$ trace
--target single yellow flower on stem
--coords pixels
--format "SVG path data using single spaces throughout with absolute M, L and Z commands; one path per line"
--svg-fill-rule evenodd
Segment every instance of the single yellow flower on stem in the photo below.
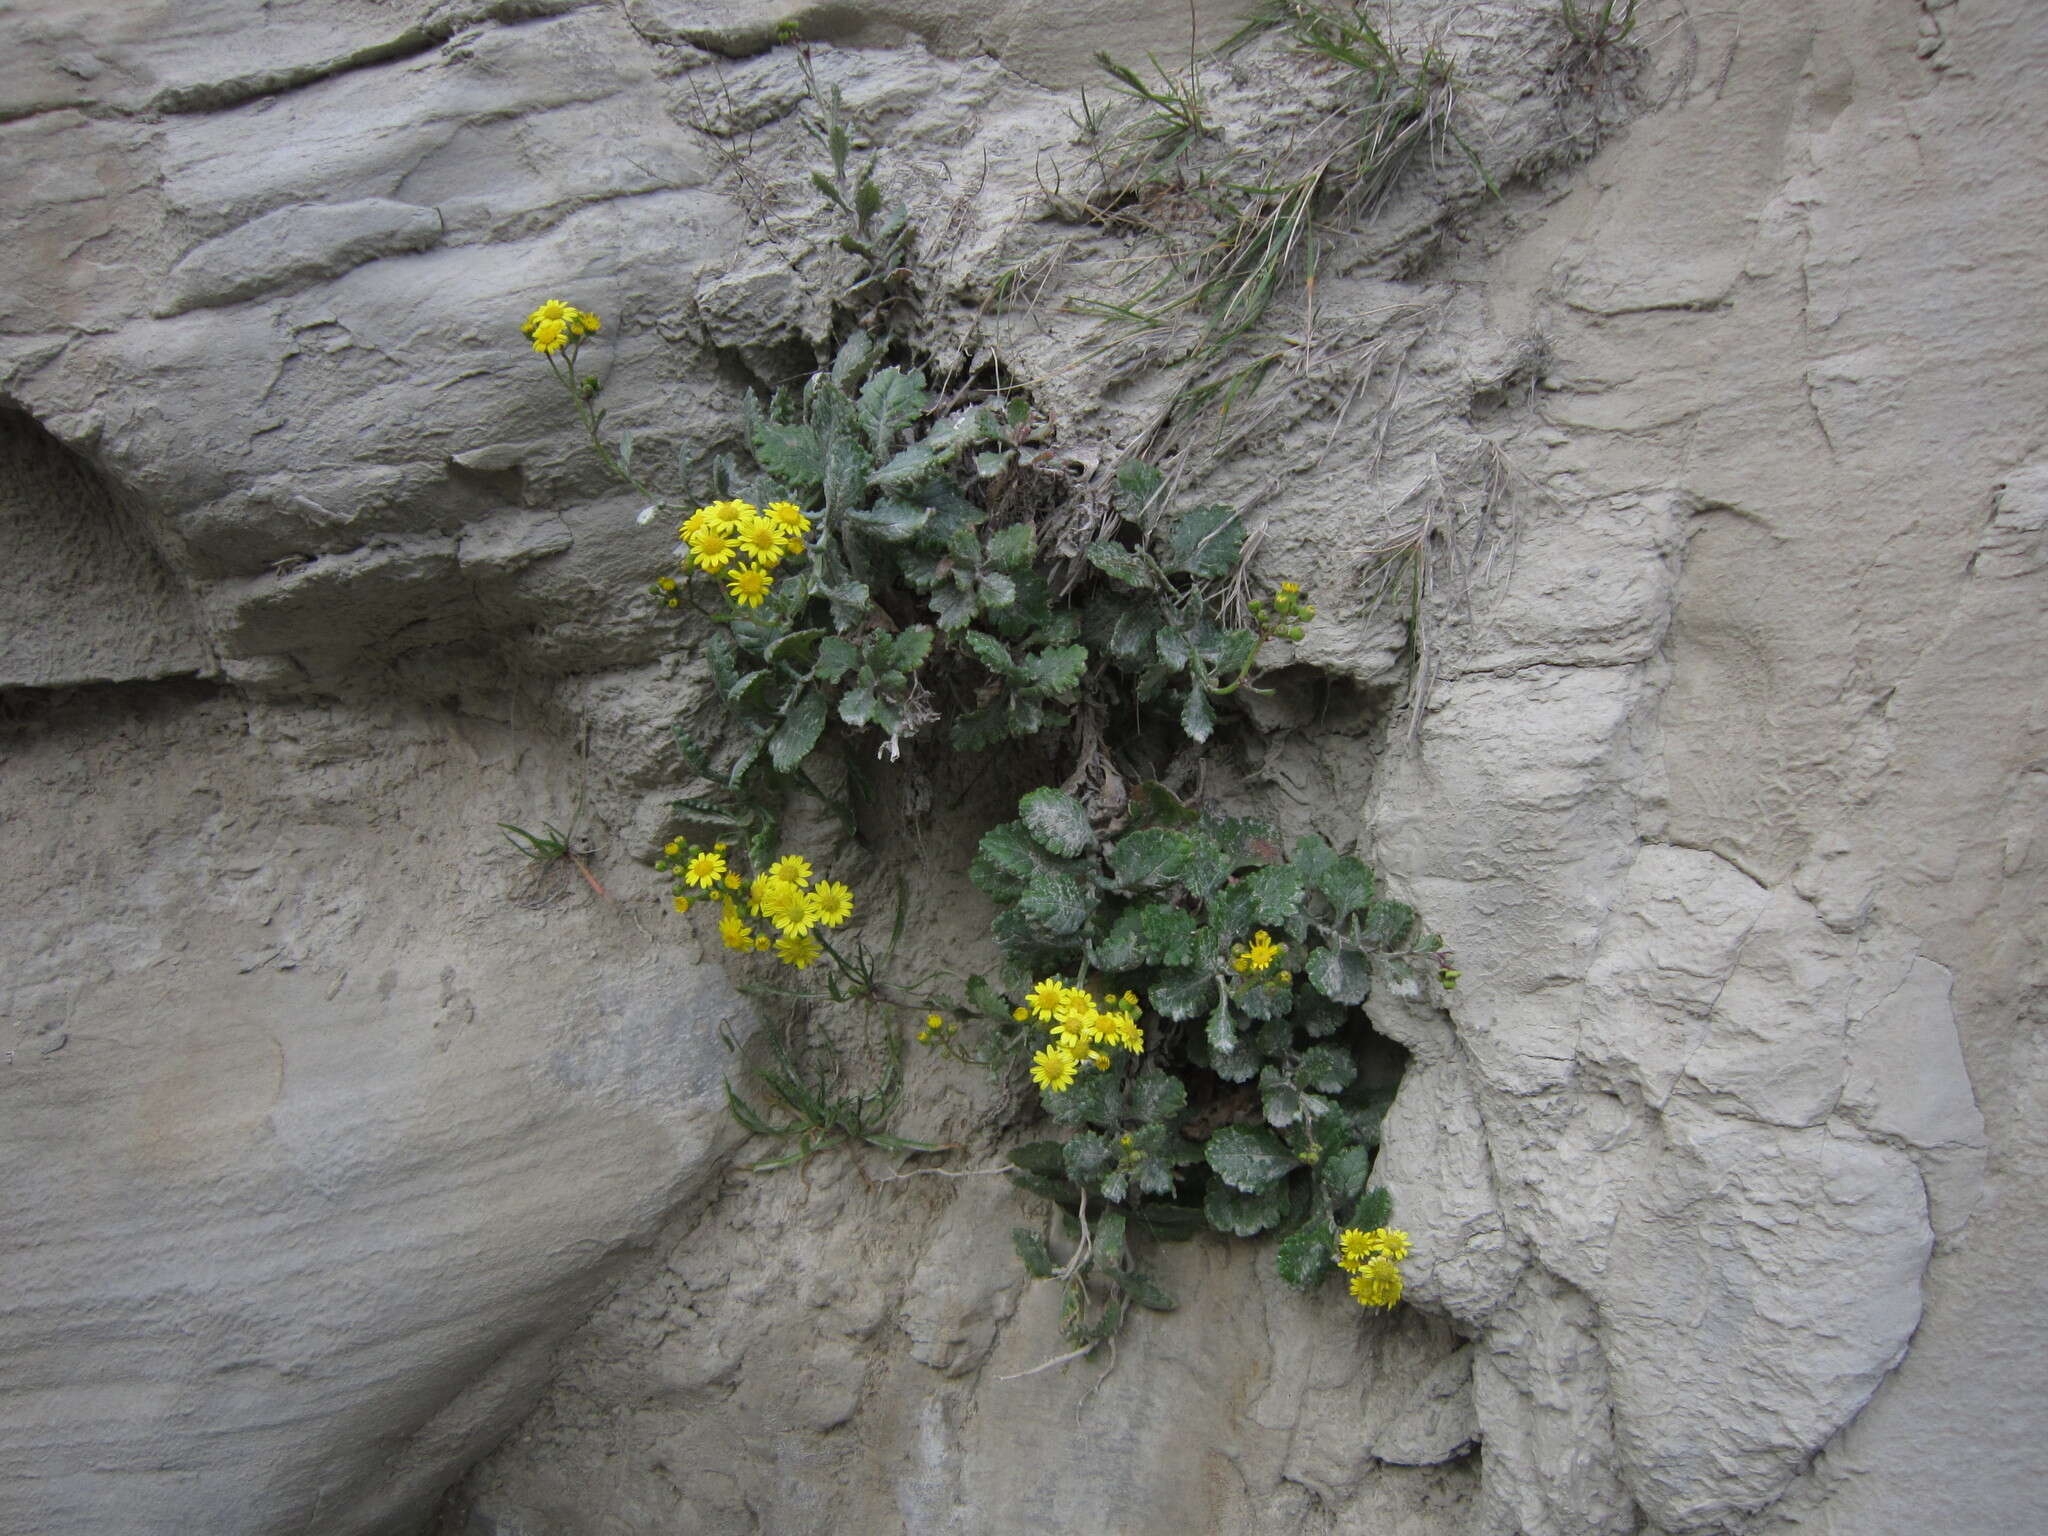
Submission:
M 736 536 L 741 552 L 765 569 L 771 569 L 780 562 L 784 552 L 783 536 L 774 523 L 765 517 L 752 516 L 742 521 Z
M 1044 978 L 1026 996 L 1025 1005 L 1030 1009 L 1032 1016 L 1042 1022 L 1050 1022 L 1057 1018 L 1067 988 L 1058 978 Z
M 853 894 L 847 886 L 838 882 L 826 881 L 820 883 L 810 895 L 810 904 L 819 924 L 829 928 L 838 928 L 850 917 L 854 903 Z
M 756 936 L 754 932 L 745 922 L 736 908 L 729 901 L 725 906 L 719 925 L 720 937 L 726 948 L 735 951 L 746 952 L 754 949 Z
M 757 565 L 748 565 L 731 572 L 727 578 L 727 590 L 734 603 L 741 607 L 759 607 L 773 587 L 773 580 L 765 569 Z
M 561 300 L 550 300 L 544 302 L 529 315 L 520 329 L 531 338 L 542 325 L 558 325 L 566 327 L 571 316 L 577 312 Z
M 810 519 L 794 504 L 786 501 L 770 503 L 762 512 L 782 533 L 798 535 L 811 531 L 813 525 Z
M 777 957 L 794 968 L 801 970 L 813 963 L 821 956 L 822 950 L 818 940 L 809 934 L 788 934 L 774 942 L 774 946 Z
M 761 912 L 775 927 L 785 933 L 805 933 L 819 920 L 810 911 L 804 891 L 792 881 L 770 877 L 760 899 Z
M 776 860 L 769 868 L 769 877 L 791 883 L 801 888 L 809 883 L 813 874 L 812 866 L 802 856 L 790 855 Z
M 1034 1055 L 1030 1076 L 1041 1088 L 1051 1092 L 1063 1092 L 1071 1086 L 1077 1069 L 1075 1058 L 1057 1047 L 1047 1047 Z
M 1268 932 L 1262 929 L 1257 931 L 1249 944 L 1237 947 L 1233 957 L 1233 968 L 1240 973 L 1263 973 L 1271 967 L 1275 960 L 1287 952 L 1287 946 L 1274 941 Z
M 715 527 L 705 527 L 689 540 L 693 563 L 700 569 L 708 573 L 716 573 L 732 561 L 738 550 L 731 537 Z
M 702 852 L 693 856 L 686 867 L 684 878 L 690 885 L 708 889 L 721 883 L 727 871 L 726 861 L 720 854 L 713 852 Z

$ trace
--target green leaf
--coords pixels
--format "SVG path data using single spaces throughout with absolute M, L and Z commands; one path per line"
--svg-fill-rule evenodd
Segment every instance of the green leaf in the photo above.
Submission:
M 824 448 L 823 495 L 827 509 L 834 512 L 848 512 L 861 505 L 866 490 L 869 459 L 858 443 L 850 437 L 833 435 Z
M 1350 1010 L 1343 1005 L 1332 1002 L 1313 990 L 1306 990 L 1296 996 L 1292 1016 L 1293 1023 L 1312 1038 L 1320 1038 L 1332 1034 L 1350 1018 Z
M 966 1001 L 969 1008 L 987 1018 L 1001 1022 L 1008 1022 L 1010 1018 L 1010 1008 L 1005 999 L 997 993 L 985 977 L 978 974 L 968 976 L 965 986 Z
M 1077 881 L 1062 875 L 1046 873 L 1033 878 L 1018 903 L 1018 911 L 1049 934 L 1062 936 L 1076 933 L 1084 926 L 1095 905 L 1094 894 Z
M 1135 459 L 1125 461 L 1116 473 L 1116 488 L 1118 507 L 1124 517 L 1135 520 L 1142 516 L 1163 484 L 1163 477 L 1157 469 L 1146 463 Z
M 1211 1182 L 1204 1203 L 1204 1215 L 1213 1229 L 1239 1238 L 1253 1236 L 1277 1224 L 1283 1217 L 1286 1206 L 1284 1189 L 1277 1185 L 1262 1193 L 1252 1194 L 1235 1190 L 1220 1182 Z
M 1011 1230 L 1013 1245 L 1026 1270 L 1033 1278 L 1050 1279 L 1054 1272 L 1054 1266 L 1043 1237 L 1037 1230 L 1017 1226 Z
M 1025 836 L 1019 823 L 1006 823 L 993 828 L 983 836 L 978 847 L 979 856 L 1019 882 L 1029 881 L 1042 867 L 1040 856 Z
M 1184 1111 L 1187 1104 L 1187 1090 L 1180 1079 L 1149 1065 L 1139 1072 L 1130 1084 L 1128 1092 L 1129 1110 L 1133 1117 L 1150 1124 L 1167 1122 Z
M 1142 963 L 1143 953 L 1142 940 L 1135 911 L 1127 908 L 1116 917 L 1107 934 L 1089 943 L 1087 959 L 1094 968 L 1109 973 L 1118 973 L 1130 970 Z
M 1412 907 L 1397 901 L 1375 901 L 1368 910 L 1363 933 L 1364 942 L 1383 951 L 1401 951 L 1407 947 L 1407 941 L 1416 923 L 1416 913 Z
M 1039 689 L 1049 695 L 1064 693 L 1078 686 L 1084 673 L 1089 654 L 1085 646 L 1076 644 L 1037 652 L 1026 659 L 1025 672 Z
M 749 706 L 759 702 L 765 685 L 773 674 L 764 669 L 751 672 L 735 679 L 724 695 L 725 703 L 736 712 L 746 713 Z
M 1105 1137 L 1097 1132 L 1083 1131 L 1068 1140 L 1063 1148 L 1063 1167 L 1066 1175 L 1075 1185 L 1090 1186 L 1117 1163 L 1118 1155 L 1115 1146 Z
M 976 579 L 983 607 L 992 610 L 1009 608 L 1016 603 L 1018 592 L 1017 585 L 1011 577 L 993 570 L 983 570 Z
M 1291 861 L 1309 883 L 1318 887 L 1324 874 L 1335 860 L 1336 856 L 1327 843 L 1315 833 L 1306 833 L 1297 840 Z
M 883 195 L 878 185 L 870 178 L 864 176 L 856 189 L 854 212 L 863 225 L 881 210 Z
M 818 192 L 832 203 L 842 209 L 849 209 L 845 199 L 833 181 L 822 172 L 814 170 L 811 174 L 811 180 L 814 187 Z
M 1011 463 L 1014 457 L 1014 450 L 1003 449 L 978 452 L 973 457 L 973 463 L 976 475 L 984 479 L 993 478 Z
M 1310 1122 L 1334 1108 L 1333 1102 L 1317 1095 L 1308 1093 L 1274 1067 L 1268 1066 L 1259 1074 L 1263 1114 L 1268 1124 L 1281 1130 L 1304 1121 Z
M 1193 912 L 1160 904 L 1149 904 L 1139 909 L 1140 936 L 1147 956 L 1152 963 L 1165 966 L 1186 966 L 1195 963 L 1195 940 L 1197 921 Z
M 1306 1086 L 1322 1093 L 1339 1093 L 1357 1077 L 1357 1065 L 1350 1052 L 1335 1045 L 1319 1045 L 1311 1048 L 1303 1053 L 1295 1072 L 1296 1079 Z
M 1265 1128 L 1231 1125 L 1220 1128 L 1209 1137 L 1203 1150 L 1209 1168 L 1235 1189 L 1254 1194 L 1271 1189 L 1301 1164 L 1300 1159 Z
M 1346 1200 L 1356 1196 L 1363 1188 L 1371 1167 L 1373 1152 L 1371 1146 L 1353 1145 L 1331 1156 L 1319 1166 L 1318 1175 L 1334 1200 Z
M 1308 1291 L 1325 1279 L 1334 1266 L 1333 1235 L 1328 1221 L 1318 1219 L 1298 1229 L 1280 1242 L 1276 1252 L 1276 1268 L 1280 1278 L 1295 1289 Z
M 1030 1172 L 1011 1172 L 1007 1176 L 1009 1182 L 1027 1192 L 1065 1207 L 1070 1207 L 1076 1202 L 1076 1194 L 1063 1178 L 1056 1178 Z
M 859 396 L 857 414 L 874 454 L 879 458 L 888 454 L 897 434 L 917 420 L 929 406 L 924 375 L 919 371 L 908 372 L 891 367 L 879 370 L 868 379 Z
M 858 728 L 874 722 L 877 716 L 878 701 L 871 686 L 861 685 L 846 690 L 838 700 L 837 710 L 839 717 L 846 725 Z
M 849 335 L 836 356 L 831 368 L 831 381 L 843 389 L 850 389 L 863 377 L 881 351 L 880 346 L 867 333 L 856 331 Z
M 847 510 L 847 516 L 854 527 L 886 543 L 904 543 L 913 538 L 927 526 L 930 520 L 930 510 L 901 500 L 886 498 L 869 507 L 854 507 Z
M 1183 834 L 1164 828 L 1144 828 L 1126 835 L 1109 852 L 1109 865 L 1118 885 L 1128 891 L 1169 884 L 1177 878 L 1185 867 L 1191 852 L 1190 839 Z
M 763 652 L 764 658 L 771 663 L 789 663 L 794 666 L 803 666 L 808 648 L 828 634 L 823 628 L 788 631 L 772 641 Z
M 1126 1256 L 1126 1212 L 1112 1209 L 1097 1217 L 1091 1230 L 1097 1259 L 1111 1269 L 1121 1266 Z
M 988 537 L 986 552 L 986 563 L 1001 571 L 1018 574 L 1029 568 L 1036 553 L 1032 529 L 1028 524 L 1018 523 L 1006 526 Z
M 1323 870 L 1310 876 L 1316 887 L 1330 901 L 1336 919 L 1340 920 L 1350 912 L 1368 907 L 1374 891 L 1374 877 L 1371 869 L 1353 856 L 1334 857 Z
M 1048 1113 L 1058 1122 L 1069 1125 L 1092 1124 L 1112 1129 L 1119 1123 L 1123 1108 L 1123 1096 L 1115 1074 L 1088 1069 L 1079 1076 L 1071 1088 L 1059 1093 L 1041 1092 L 1041 1101 Z
M 951 582 L 933 588 L 930 599 L 930 605 L 936 617 L 938 628 L 943 631 L 955 631 L 965 626 L 974 618 L 979 606 L 977 594 L 971 587 L 963 587 Z
M 1020 802 L 1019 809 L 1024 826 L 1038 845 L 1057 856 L 1076 857 L 1094 845 L 1094 836 L 1086 810 L 1077 799 L 1054 788 L 1042 787 L 1027 793 Z
M 1312 985 L 1326 997 L 1335 1002 L 1355 1006 L 1363 1002 L 1370 992 L 1371 976 L 1369 961 L 1363 953 L 1349 948 L 1321 948 L 1310 953 L 1306 969 Z
M 1181 715 L 1182 730 L 1190 740 L 1199 744 L 1207 742 L 1215 728 L 1216 716 L 1205 689 L 1197 684 L 1190 687 Z
M 778 772 L 790 772 L 805 759 L 818 742 L 826 721 L 826 702 L 822 692 L 807 688 L 800 692 L 770 740 L 769 753 L 771 763 Z
M 1205 969 L 1175 969 L 1162 972 L 1147 990 L 1147 997 L 1152 1008 L 1166 1018 L 1174 1020 L 1186 1020 L 1200 1014 L 1214 996 L 1214 977 Z
M 1064 1175 L 1063 1143 L 1052 1140 L 1042 1140 L 1020 1145 L 1009 1153 L 1010 1161 L 1016 1168 L 1046 1176 L 1059 1177 Z
M 1234 1017 L 1227 1001 L 1219 1000 L 1206 1023 L 1205 1040 L 1211 1054 L 1212 1063 L 1219 1072 L 1223 1071 L 1223 1063 L 1240 1052 L 1240 1041 L 1236 1031 Z M 1243 1076 L 1249 1076 L 1248 1072 L 1236 1080 L 1243 1080 Z
M 999 702 L 973 711 L 956 719 L 950 733 L 950 742 L 959 751 L 979 751 L 1008 738 L 1010 733 L 1007 708 Z
M 1096 540 L 1087 547 L 1086 557 L 1093 566 L 1114 580 L 1131 588 L 1148 589 L 1154 585 L 1151 573 L 1141 555 L 1126 546 L 1111 540 Z
M 1169 1312 L 1176 1309 L 1177 1303 L 1174 1297 L 1148 1275 L 1135 1271 L 1117 1271 L 1110 1276 L 1132 1303 L 1152 1311 Z
M 1107 644 L 1112 657 L 1128 666 L 1139 666 L 1152 654 L 1159 621 L 1145 606 L 1135 604 L 1117 615 L 1110 628 Z
M 1258 923 L 1276 926 L 1283 924 L 1299 910 L 1304 890 L 1304 881 L 1299 871 L 1283 863 L 1256 870 L 1244 879 L 1251 898 L 1253 919 Z
M 1383 1187 L 1371 1191 L 1362 1198 L 1353 1214 L 1351 1225 L 1362 1230 L 1371 1230 L 1387 1226 L 1392 1220 L 1393 1210 L 1391 1197 L 1388 1191 Z
M 753 424 L 753 450 L 755 459 L 769 475 L 796 490 L 815 490 L 824 483 L 824 453 L 817 434 L 809 425 L 781 423 L 758 417 Z
M 1165 537 L 1163 563 L 1169 569 L 1209 580 L 1227 577 L 1234 571 L 1246 537 L 1245 527 L 1235 510 L 1225 505 L 1213 504 L 1194 508 L 1175 519 Z
M 916 625 L 903 630 L 894 637 L 891 665 L 898 671 L 913 672 L 922 665 L 930 655 L 934 641 L 934 632 L 928 626 Z

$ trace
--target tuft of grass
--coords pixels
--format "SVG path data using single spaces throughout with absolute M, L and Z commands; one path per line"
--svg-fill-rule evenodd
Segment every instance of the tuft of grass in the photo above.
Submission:
M 728 1107 L 738 1124 L 756 1136 L 793 1143 L 791 1150 L 749 1165 L 750 1171 L 763 1172 L 801 1165 L 819 1153 L 840 1146 L 865 1145 L 896 1153 L 948 1151 L 947 1146 L 904 1139 L 885 1130 L 902 1094 L 901 1045 L 894 1030 L 884 1030 L 883 1070 L 878 1081 L 864 1088 L 851 1082 L 842 1053 L 823 1032 L 786 1027 L 770 1044 L 773 1066 L 758 1069 L 753 1077 L 770 1105 L 760 1110 L 739 1095 L 729 1080 L 725 1084 Z
M 1120 63 L 1105 51 L 1096 54 L 1096 63 L 1113 78 L 1113 90 L 1139 105 L 1137 116 L 1118 131 L 1119 146 L 1126 150 L 1135 150 L 1151 162 L 1170 160 L 1212 133 L 1197 70 L 1192 59 L 1186 73 L 1177 75 L 1167 70 L 1155 56 L 1147 56 L 1160 83 L 1148 84 L 1135 69 Z M 1100 133 L 1103 119 L 1099 113 L 1088 117 L 1093 133 Z
M 1226 53 L 1263 34 L 1278 33 L 1329 82 L 1330 108 L 1282 147 L 1248 162 L 1214 164 L 1215 156 L 1193 156 L 1193 61 L 1178 94 L 1145 86 L 1149 116 L 1101 155 L 1104 187 L 1087 210 L 1097 223 L 1150 235 L 1155 253 L 1131 269 L 1117 298 L 1076 301 L 1071 307 L 1107 322 L 1105 349 L 1131 345 L 1143 333 L 1170 329 L 1178 336 L 1185 377 L 1175 403 L 1184 411 L 1226 411 L 1255 392 L 1275 364 L 1303 349 L 1303 341 L 1257 335 L 1274 302 L 1297 283 L 1311 294 L 1321 253 L 1334 232 L 1373 215 L 1419 156 L 1456 144 L 1493 191 L 1485 166 L 1456 131 L 1456 71 L 1438 47 L 1406 48 L 1391 39 L 1357 0 L 1270 0 L 1223 49 Z M 1104 55 L 1100 61 L 1128 95 L 1145 82 Z M 1131 151 L 1163 147 L 1171 165 Z
M 1575 0 L 1561 0 L 1561 18 L 1568 33 L 1576 44 L 1591 53 L 1598 53 L 1625 43 L 1636 27 L 1638 0 Z

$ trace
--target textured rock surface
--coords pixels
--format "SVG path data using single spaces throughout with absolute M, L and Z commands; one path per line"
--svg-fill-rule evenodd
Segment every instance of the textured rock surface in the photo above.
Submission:
M 801 82 L 772 28 L 795 15 L 923 208 L 945 307 L 1032 377 L 1081 456 L 1124 442 L 1159 403 L 1139 358 L 1090 359 L 1091 331 L 1052 303 L 997 309 L 990 274 L 1013 263 L 1054 295 L 1095 282 L 1119 252 L 1043 213 L 1090 53 L 1184 47 L 1188 13 L 1114 0 L 1045 20 L 1025 7 L 524 2 L 205 4 L 0 11 L 1 690 L 7 898 L 0 906 L 9 1293 L 0 1333 L 0 1526 L 50 1532 L 415 1530 L 478 1457 L 449 1520 L 470 1532 L 1155 1530 L 1626 1533 L 2027 1530 L 2043 1521 L 2044 886 L 2048 295 L 2048 36 L 2027 0 L 1656 11 L 1640 116 L 1583 168 L 1538 178 L 1549 141 L 1585 126 L 1548 6 L 1404 7 L 1496 87 L 1473 98 L 1489 154 L 1531 175 L 1436 239 L 1447 165 L 1402 192 L 1321 277 L 1310 345 L 1192 461 L 1207 490 L 1264 511 L 1271 573 L 1314 573 L 1323 614 L 1300 659 L 1348 682 L 1311 709 L 1283 689 L 1224 785 L 1284 821 L 1356 834 L 1455 945 L 1466 977 L 1449 1014 L 1382 998 L 1378 1022 L 1413 1052 L 1382 1163 L 1416 1246 L 1410 1310 L 1382 1326 L 1280 1288 L 1260 1256 L 1194 1245 L 1164 1263 L 1182 1313 L 1132 1331 L 1111 1373 L 1017 1375 L 1055 1351 L 1056 1321 L 999 1240 L 1024 1209 L 996 1180 L 728 1174 L 719 1027 L 751 1022 L 723 975 L 647 906 L 637 868 L 677 772 L 665 725 L 699 698 L 682 631 L 634 600 L 660 548 L 598 473 L 509 324 L 556 291 L 605 315 L 606 401 L 686 481 L 729 441 L 743 372 L 801 356 L 827 269 L 800 260 Z M 1411 721 L 1393 716 L 1402 642 L 1349 575 L 1370 538 L 1419 502 L 1485 538 L 1466 604 L 1442 594 Z M 902 1113 L 910 1132 L 986 1148 L 1005 1114 L 978 1075 L 922 1069 Z M 495 820 L 567 822 L 576 807 L 604 887 L 488 852 Z M 912 927 L 933 954 L 977 943 L 975 900 L 954 872 L 919 887 Z M 929 870 L 957 871 L 966 826 L 915 818 Z M 1224 109 L 1284 85 L 1251 71 L 1217 82 Z

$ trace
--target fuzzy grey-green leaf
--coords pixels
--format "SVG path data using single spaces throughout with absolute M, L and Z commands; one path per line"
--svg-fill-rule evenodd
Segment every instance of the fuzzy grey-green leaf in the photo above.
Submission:
M 1023 824 L 1034 840 L 1047 851 L 1063 857 L 1076 857 L 1094 845 L 1094 835 L 1086 810 L 1076 798 L 1056 789 L 1044 787 L 1031 791 L 1022 798 L 1019 807 Z
M 1205 1160 L 1212 1171 L 1234 1188 L 1254 1194 L 1270 1189 L 1300 1164 L 1300 1159 L 1266 1129 L 1232 1124 L 1212 1133 L 1205 1145 Z

